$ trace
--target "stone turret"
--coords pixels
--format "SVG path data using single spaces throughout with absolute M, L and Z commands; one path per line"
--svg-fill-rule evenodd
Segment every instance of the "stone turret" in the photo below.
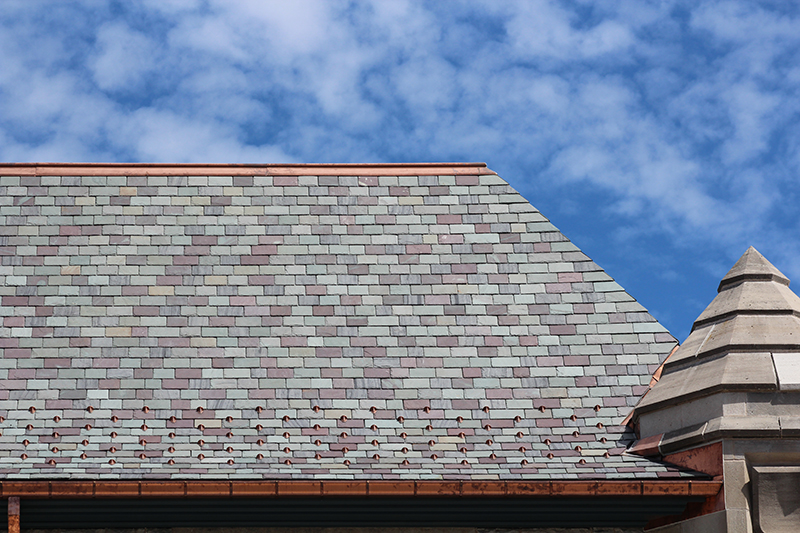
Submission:
M 725 482 L 725 495 L 720 512 L 694 519 L 699 523 L 670 526 L 663 531 L 695 531 L 694 526 L 717 531 L 725 524 L 725 531 L 800 531 L 800 298 L 789 289 L 789 280 L 751 246 L 722 280 L 716 297 L 697 319 L 688 338 L 664 363 L 660 378 L 635 408 L 633 419 L 641 438 L 631 451 L 645 455 L 661 455 L 667 458 L 708 456 L 711 449 L 717 450 Z M 792 486 L 789 493 L 778 489 Z M 713 515 L 717 525 L 710 527 Z

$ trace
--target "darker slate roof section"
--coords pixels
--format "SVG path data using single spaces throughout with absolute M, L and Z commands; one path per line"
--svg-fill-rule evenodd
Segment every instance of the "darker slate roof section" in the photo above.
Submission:
M 2 294 L 0 425 L 0 476 L 13 479 L 281 478 L 354 479 L 628 479 L 686 475 L 666 465 L 622 453 L 633 435 L 621 424 L 676 341 L 651 315 L 502 179 L 481 166 L 261 167 L 217 167 L 166 170 L 158 176 L 147 166 L 85 167 L 0 167 L 0 290 Z

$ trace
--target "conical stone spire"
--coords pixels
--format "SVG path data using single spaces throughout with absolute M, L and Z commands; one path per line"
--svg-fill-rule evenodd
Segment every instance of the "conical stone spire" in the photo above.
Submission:
M 785 434 L 781 421 L 788 423 L 790 417 L 797 418 L 798 408 L 783 399 L 775 401 L 774 395 L 800 388 L 800 298 L 789 289 L 789 280 L 754 248 L 750 247 L 720 282 L 718 295 L 696 320 L 691 334 L 664 364 L 661 378 L 637 405 L 634 418 L 638 423 L 642 439 L 663 434 L 660 445 L 661 452 L 672 450 L 734 434 L 772 433 Z

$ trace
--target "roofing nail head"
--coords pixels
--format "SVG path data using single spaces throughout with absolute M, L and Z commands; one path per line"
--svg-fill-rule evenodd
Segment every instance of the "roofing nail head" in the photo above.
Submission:
M 176 434 L 174 432 L 170 432 L 168 436 L 173 439 L 176 438 Z
M 59 448 L 54 446 L 54 447 L 51 448 L 51 452 L 54 453 L 58 453 L 59 449 Z
M 117 449 L 114 447 L 110 447 L 108 451 L 111 453 L 116 453 Z
M 118 434 L 115 432 L 111 432 L 110 436 L 112 437 L 110 438 L 117 438 Z
M 373 415 L 374 414 L 377 412 L 377 407 L 373 406 L 371 408 L 370 406 L 370 411 Z
M 53 417 L 53 421 L 56 423 L 59 423 L 61 421 L 61 417 L 57 415 Z
M 84 439 L 82 442 L 82 445 L 87 446 L 89 444 L 89 440 L 88 439 Z
M 425 429 L 428 431 L 432 431 L 433 429 L 432 425 L 427 425 Z
M 577 416 L 574 414 L 570 416 L 570 420 L 572 421 L 576 421 L 577 420 Z
M 94 407 L 90 405 L 86 408 L 87 412 L 92 413 L 94 411 Z
M 169 421 L 169 422 L 174 423 L 178 420 L 177 419 L 175 416 L 170 416 Z
M 401 450 L 402 453 L 404 454 L 408 453 L 408 449 L 407 447 L 403 447 Z
M 282 420 L 284 421 L 282 422 L 288 422 L 290 421 L 290 417 L 288 415 L 284 415 L 286 416 L 283 416 Z
M 487 405 L 488 406 L 484 406 L 482 410 L 486 413 L 488 413 L 490 411 L 490 407 Z
M 198 406 L 196 409 L 196 410 L 198 413 L 202 413 L 204 412 L 204 408 L 202 406 Z
M 175 463 L 174 459 L 170 459 L 166 462 L 170 465 L 174 465 Z
M 263 454 L 257 454 L 256 459 L 259 460 L 263 460 L 264 457 Z
M 33 414 L 34 413 L 36 412 L 36 408 L 34 406 L 30 406 L 29 408 L 29 412 Z
M 463 422 L 463 418 L 462 416 L 458 416 L 456 419 L 456 420 L 458 423 L 462 423 Z
M 226 418 L 226 422 L 231 423 L 233 421 L 233 417 L 231 416 L 227 416 Z
M 370 443 L 374 446 L 378 446 L 379 444 L 380 443 L 376 440 L 374 440 Z
M 260 446 L 264 445 L 264 441 L 263 439 L 259 439 L 257 442 L 258 445 Z
M 489 438 L 486 442 L 486 445 L 490 445 L 489 446 L 493 445 L 493 441 L 490 439 Z
M 518 415 L 516 417 L 515 415 L 514 421 L 517 423 L 521 422 L 522 418 Z
M 116 463 L 116 461 L 114 459 L 110 459 L 108 462 L 109 465 L 115 465 Z
M 197 444 L 202 447 L 203 446 L 205 445 L 205 441 L 202 439 L 201 439 L 197 441 Z
M 115 415 L 114 414 L 111 418 L 111 421 L 114 423 L 118 422 L 119 418 Z
M 320 446 L 322 444 L 321 440 L 317 439 L 314 443 L 316 446 Z
M 234 460 L 232 459 L 228 459 L 227 463 L 228 465 L 232 465 L 234 464 Z
M 82 453 L 80 456 L 80 458 L 85 460 L 87 458 L 87 454 L 86 453 Z
M 468 450 L 467 449 L 466 447 L 461 447 L 459 451 L 462 453 L 466 454 Z
M 173 447 L 169 447 L 168 450 L 169 453 L 173 453 L 175 452 L 175 448 Z
M 317 405 L 316 405 L 312 408 L 315 413 L 317 413 L 319 412 L 321 408 Z
M 552 453 L 548 453 L 547 456 L 548 459 L 552 459 L 554 458 L 554 454 Z
M 150 409 L 148 406 L 144 406 L 142 409 L 143 412 L 145 413 L 149 413 Z
M 227 438 L 233 438 L 233 433 L 229 431 L 226 435 Z
M 320 430 L 320 426 L 319 424 L 315 424 L 313 427 L 313 428 L 315 431 L 319 431 Z
M 83 427 L 87 430 L 91 430 L 92 429 L 92 425 L 91 424 L 87 424 Z
M 200 453 L 202 454 L 198 454 L 198 459 L 202 461 L 205 457 L 204 454 Z
M 203 431 L 205 430 L 205 428 L 204 424 L 200 424 L 197 426 L 198 430 Z
M 143 460 L 144 459 L 146 459 L 146 455 L 144 453 L 140 453 L 142 454 L 139 454 L 139 458 Z
M 226 448 L 226 452 L 228 453 L 232 453 L 233 452 L 233 448 L 229 446 L 229 447 Z
M 374 460 L 378 460 L 380 459 L 380 455 L 379 454 L 375 454 L 372 456 Z
M 495 460 L 497 458 L 496 454 L 492 453 L 493 454 L 490 454 L 489 458 L 493 460 Z
M 370 428 L 372 431 L 376 431 L 378 430 L 377 426 L 373 424 L 373 425 L 370 426 Z
M 24 453 L 19 457 L 23 460 L 26 460 L 28 457 L 28 455 Z
M 144 431 L 148 430 L 148 426 L 146 424 L 142 424 L 140 428 L 143 432 Z
M 400 435 L 401 438 L 406 439 L 407 437 L 407 433 L 403 432 Z
M 26 427 L 26 430 L 30 431 L 33 430 L 33 426 L 32 424 L 28 424 Z
M 255 428 L 259 432 L 263 430 L 263 426 L 261 424 L 257 424 Z
M 351 463 L 350 460 L 346 459 L 342 462 L 347 466 L 350 466 Z
M 22 441 L 23 445 L 27 447 L 30 443 L 31 442 L 27 439 L 26 439 Z

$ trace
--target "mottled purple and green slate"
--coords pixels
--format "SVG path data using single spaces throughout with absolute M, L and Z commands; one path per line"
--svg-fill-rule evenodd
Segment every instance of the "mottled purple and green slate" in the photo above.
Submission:
M 629 295 L 502 179 L 481 169 L 473 175 L 367 176 L 0 176 L 2 329 L 0 476 L 7 478 L 145 478 L 504 479 L 646 478 L 687 475 L 661 464 L 621 453 L 633 436 L 619 425 L 648 386 L 652 373 L 675 345 L 675 340 Z

